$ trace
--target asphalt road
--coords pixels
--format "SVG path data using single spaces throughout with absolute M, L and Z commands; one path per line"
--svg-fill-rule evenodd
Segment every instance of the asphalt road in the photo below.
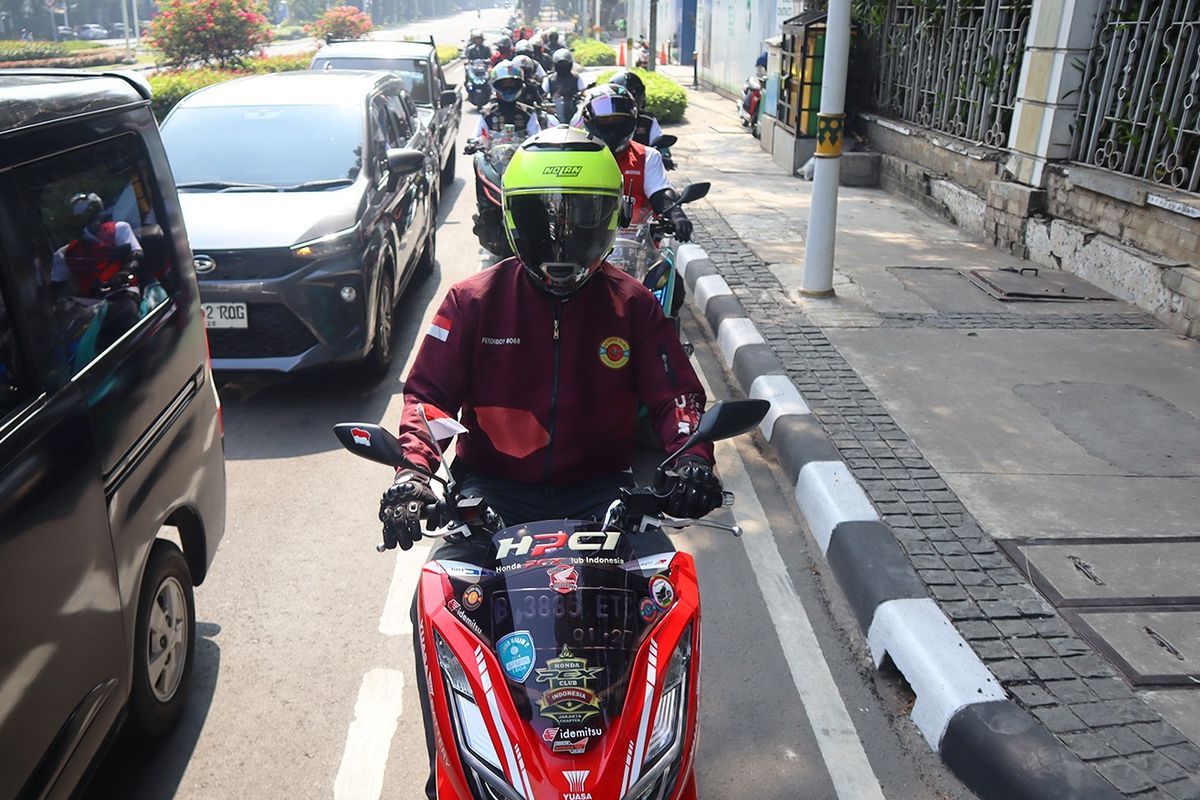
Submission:
M 207 583 L 197 590 L 198 639 L 189 705 L 183 723 L 164 744 L 150 748 L 119 740 L 84 797 L 88 800 L 172 798 L 326 798 L 363 800 L 418 798 L 427 768 L 406 614 L 422 554 L 376 554 L 378 496 L 391 479 L 388 470 L 345 454 L 330 434 L 334 422 L 357 420 L 396 424 L 402 402 L 400 381 L 442 294 L 451 283 L 481 269 L 480 251 L 470 229 L 474 201 L 469 159 L 459 158 L 458 178 L 443 195 L 436 272 L 401 298 L 397 323 L 398 359 L 387 381 L 372 387 L 339 370 L 282 379 L 226 378 L 222 385 L 228 466 L 229 526 Z M 904 717 L 908 700 L 902 689 L 875 674 L 849 612 L 826 577 L 779 472 L 755 435 L 718 446 L 719 470 L 739 500 L 731 512 L 747 531 L 742 538 L 698 527 L 672 535 L 677 547 L 696 555 L 704 604 L 703 696 L 697 778 L 702 798 L 752 797 L 758 800 L 970 797 L 942 768 Z M 689 317 L 685 327 L 714 400 L 730 395 L 707 331 Z M 474 125 L 475 113 L 466 112 L 460 141 Z

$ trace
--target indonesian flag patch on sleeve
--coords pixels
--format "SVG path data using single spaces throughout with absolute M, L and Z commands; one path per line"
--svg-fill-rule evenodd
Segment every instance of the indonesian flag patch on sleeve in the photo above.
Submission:
M 452 324 L 450 320 L 437 314 L 433 319 L 432 323 L 427 332 L 428 335 L 438 339 L 443 342 L 447 342 L 451 330 Z

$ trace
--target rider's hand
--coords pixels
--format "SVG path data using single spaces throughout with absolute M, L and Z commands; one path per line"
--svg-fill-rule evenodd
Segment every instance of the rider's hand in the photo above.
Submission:
M 666 500 L 665 509 L 666 513 L 674 517 L 696 519 L 700 518 L 723 504 L 722 484 L 713 471 L 712 465 L 699 456 L 685 456 L 680 458 L 673 471 L 677 476 Z
M 411 470 L 404 470 L 397 473 L 395 481 L 384 493 L 381 499 L 379 517 L 383 525 L 384 546 L 389 550 L 398 546 L 404 550 L 409 550 L 417 540 L 421 539 L 421 516 L 423 507 L 438 500 L 430 487 L 429 477 Z
M 670 211 L 669 217 L 675 231 L 675 238 L 681 242 L 689 242 L 693 232 L 693 224 L 680 207 L 676 207 Z

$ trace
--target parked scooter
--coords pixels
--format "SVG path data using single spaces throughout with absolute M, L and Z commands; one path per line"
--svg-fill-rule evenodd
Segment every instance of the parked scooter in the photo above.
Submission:
M 763 82 L 765 78 L 765 68 L 757 68 L 757 74 L 749 76 L 744 83 L 742 98 L 739 104 L 739 116 L 743 127 L 748 127 L 755 138 L 761 138 L 760 122 Z
M 421 509 L 437 536 L 456 534 L 478 539 L 489 551 L 483 565 L 437 560 L 425 563 L 418 582 L 416 634 L 422 650 L 438 749 L 437 796 L 440 800 L 574 798 L 655 798 L 661 800 L 696 800 L 695 762 L 701 651 L 699 582 L 693 557 L 662 544 L 664 529 L 704 526 L 740 535 L 740 528 L 708 520 L 674 519 L 661 511 L 675 479 L 666 460 L 657 468 L 652 486 L 624 489 L 602 521 L 550 520 L 510 528 L 478 498 L 458 498 L 454 483 L 435 476 L 444 498 Z M 717 403 L 705 413 L 684 448 L 747 433 L 759 424 L 771 407 L 764 399 Z M 378 425 L 352 423 L 334 427 L 339 440 L 352 453 L 394 468 L 408 466 L 396 437 Z
M 477 212 L 474 216 L 474 231 L 481 245 L 499 258 L 507 258 L 513 254 L 503 223 L 503 208 L 502 175 L 523 140 L 512 125 L 506 125 L 500 132 L 496 132 L 481 140 L 473 139 L 468 142 L 465 152 L 474 155 L 474 165 L 477 205 Z
M 489 74 L 489 61 L 481 59 L 471 61 L 467 64 L 465 74 L 465 83 L 468 101 L 477 108 L 481 108 L 491 100 L 492 90 Z

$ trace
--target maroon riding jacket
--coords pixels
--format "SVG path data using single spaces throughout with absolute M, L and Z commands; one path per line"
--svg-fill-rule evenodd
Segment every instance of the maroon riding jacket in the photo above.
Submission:
M 405 384 L 405 402 L 398 436 L 409 461 L 432 472 L 438 461 L 416 407 L 422 402 L 459 417 L 468 432 L 456 439 L 457 457 L 472 473 L 530 484 L 570 484 L 620 472 L 631 467 L 639 403 L 644 404 L 668 453 L 684 443 L 697 424 L 705 403 L 705 394 L 673 327 L 656 299 L 640 282 L 607 263 L 578 291 L 567 299 L 554 298 L 535 286 L 515 257 L 453 285 L 435 316 Z M 713 462 L 712 445 L 700 445 L 687 451 Z

